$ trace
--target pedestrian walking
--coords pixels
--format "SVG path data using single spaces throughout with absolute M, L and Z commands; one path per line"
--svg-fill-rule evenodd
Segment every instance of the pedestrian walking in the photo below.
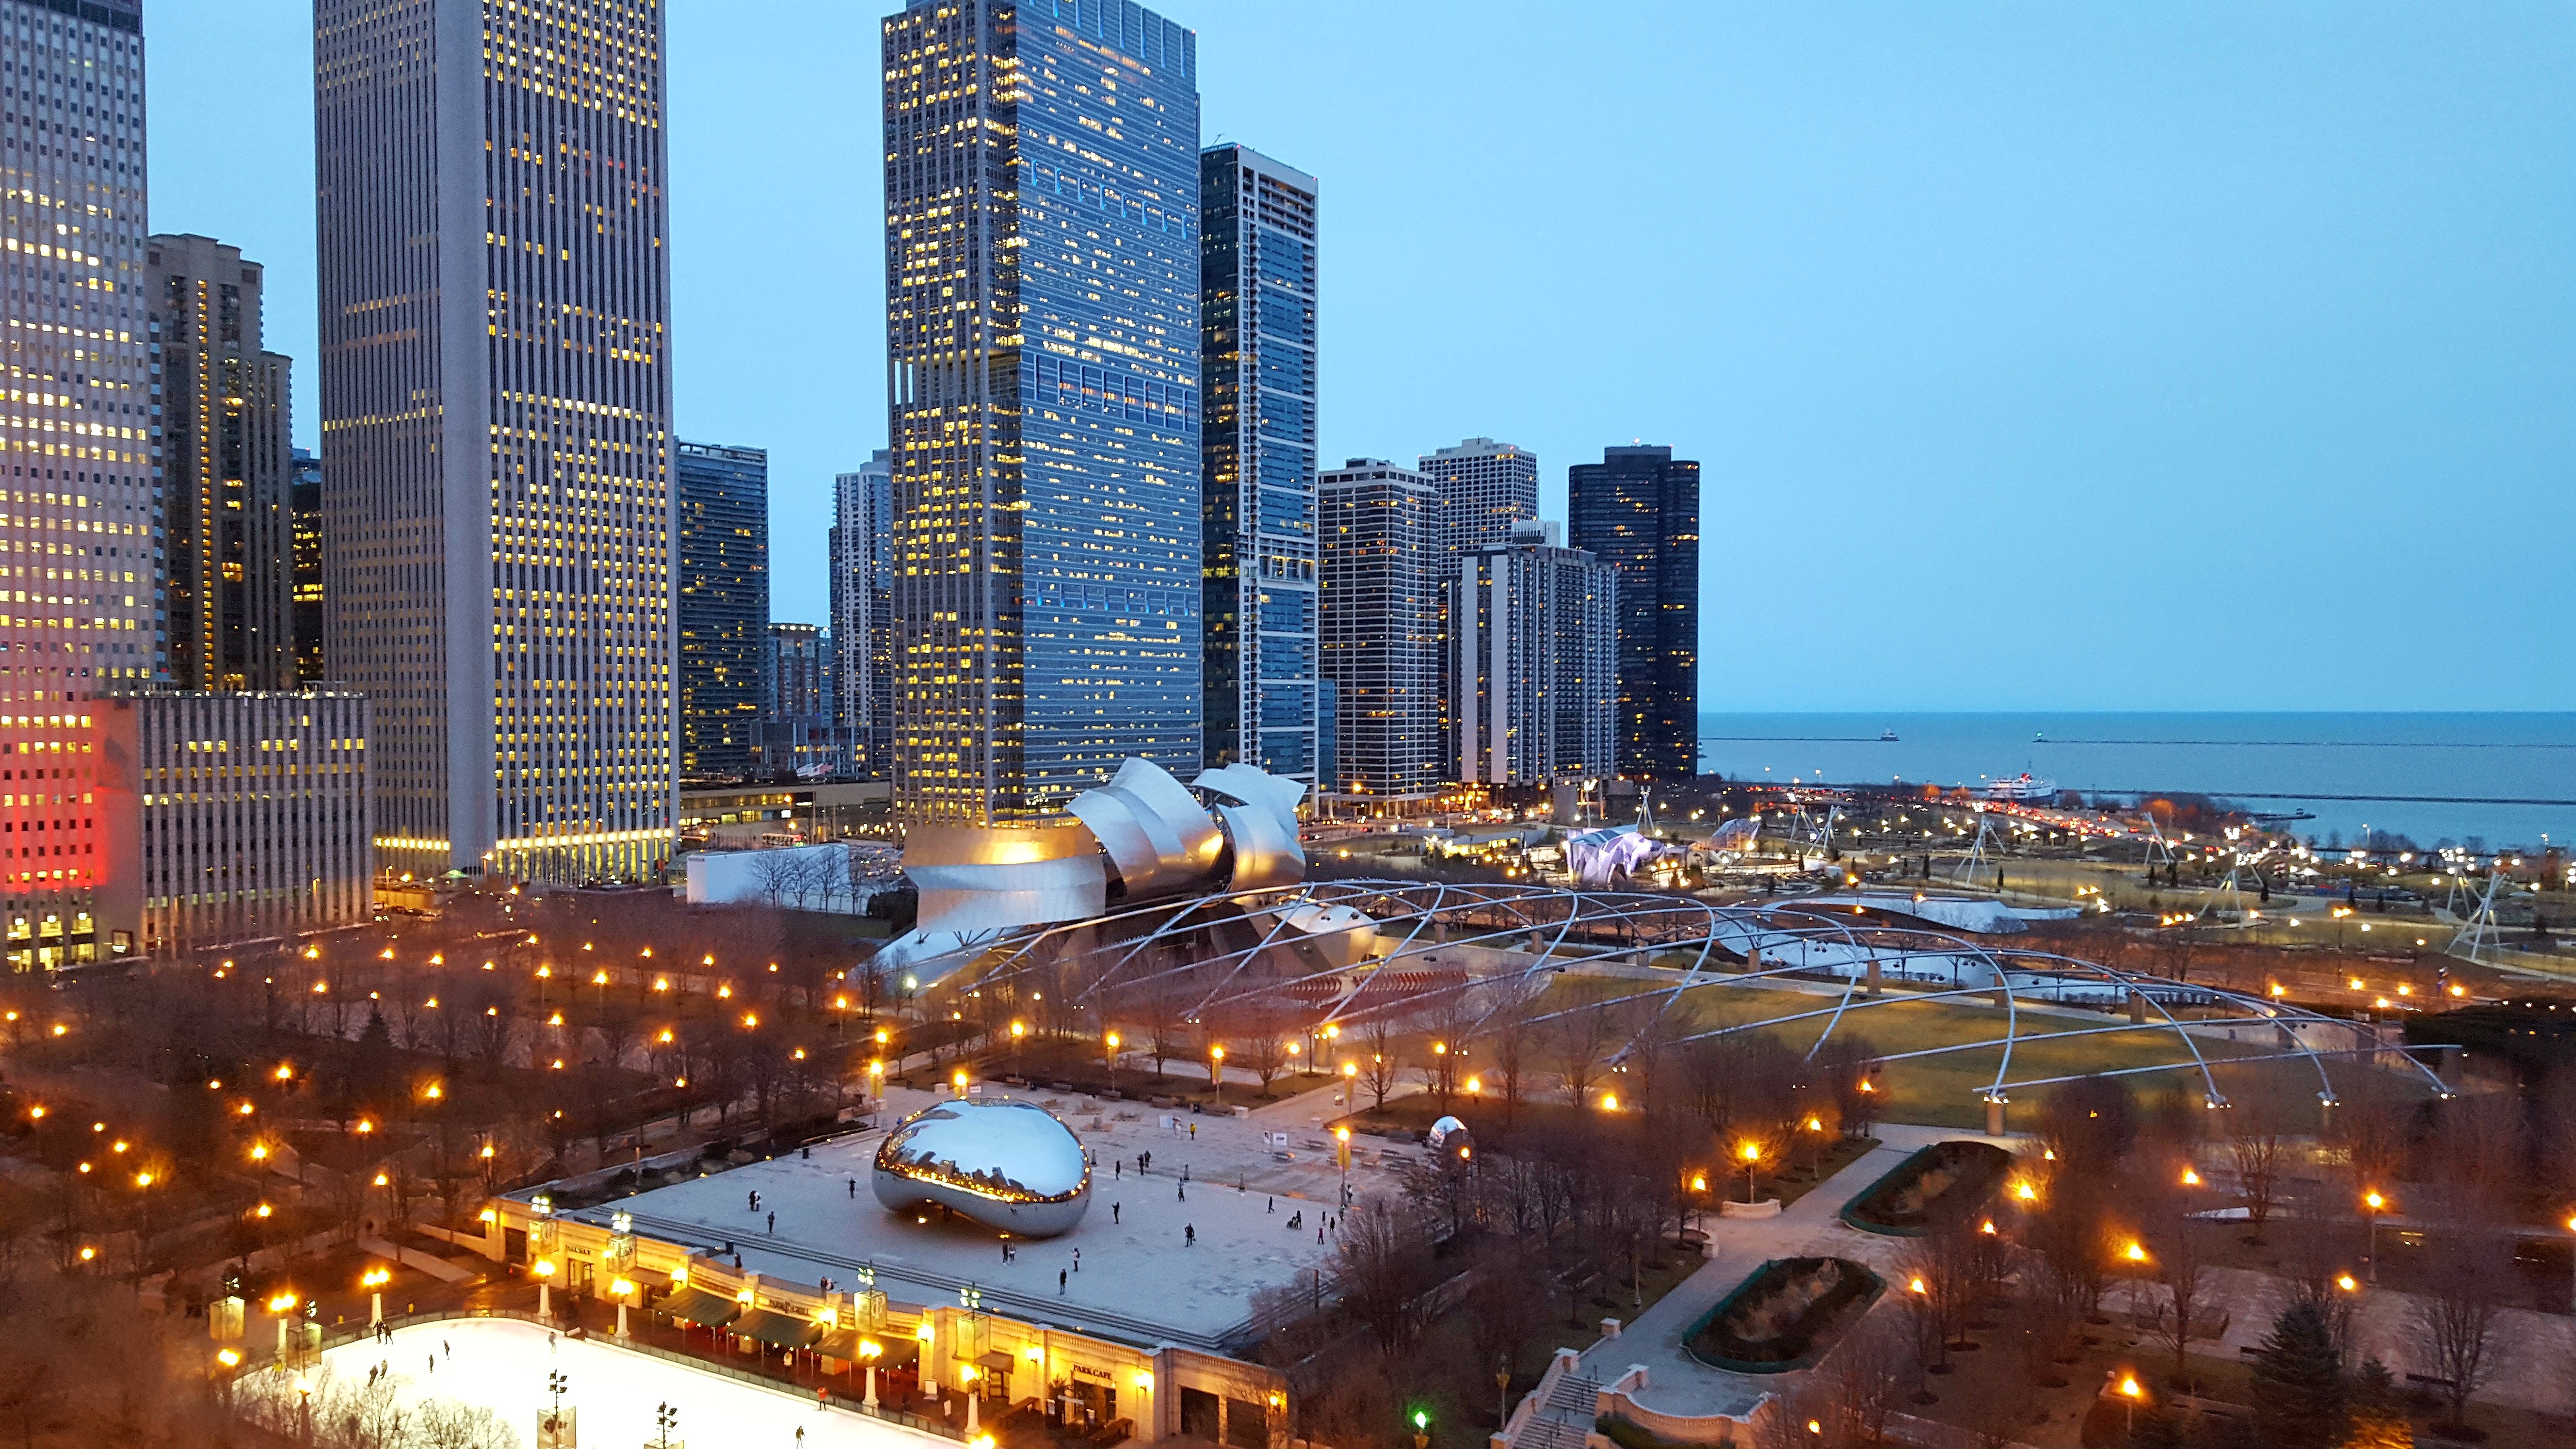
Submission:
M 1118 1202 L 1113 1202 L 1113 1225 L 1119 1224 L 1120 1219 L 1120 1215 L 1122 1204 Z
M 430 1356 L 428 1362 L 428 1372 L 433 1375 L 437 1366 L 437 1358 L 434 1356 Z
M 767 1214 L 765 1231 L 774 1235 L 776 1213 L 772 1211 Z
M 1072 1271 L 1076 1272 L 1080 1271 L 1081 1263 L 1081 1250 L 1077 1247 L 1072 1250 Z
M 1060 1296 L 1066 1292 L 1068 1280 L 1068 1271 L 1059 1269 L 1059 1292 Z
M 1275 1213 L 1275 1196 L 1266 1197 L 1265 1214 Z
M 1194 1225 L 1185 1225 L 1185 1246 L 1195 1247 L 1195 1232 Z
M 1182 1202 L 1186 1202 L 1186 1183 L 1176 1185 L 1176 1200 Z
M 856 1182 L 854 1177 L 848 1180 L 848 1189 L 849 1197 L 854 1200 L 856 1192 Z

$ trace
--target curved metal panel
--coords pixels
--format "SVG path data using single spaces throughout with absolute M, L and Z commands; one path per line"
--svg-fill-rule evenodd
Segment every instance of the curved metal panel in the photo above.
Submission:
M 1293 823 L 1283 828 L 1273 813 L 1266 808 L 1220 805 L 1215 807 L 1233 846 L 1230 888 L 1249 889 L 1296 884 L 1305 877 L 1306 862 Z
M 1116 869 L 1127 896 L 1132 900 L 1201 888 L 1209 883 L 1223 843 L 1215 823 L 1197 800 L 1166 771 L 1148 761 L 1132 757 L 1123 762 L 1111 785 L 1084 792 L 1068 804 L 1068 811 L 1090 828 Z
M 1087 1159 L 1075 1134 L 1051 1114 L 1031 1103 L 955 1101 L 936 1105 L 911 1116 L 891 1131 L 876 1155 L 871 1187 L 881 1204 L 892 1211 L 912 1211 L 927 1203 L 943 1206 L 985 1225 L 1030 1237 L 1054 1237 L 1077 1225 L 1089 1207 L 1090 1179 Z
M 907 834 L 902 865 L 920 893 L 917 929 L 925 933 L 982 931 L 1084 919 L 1106 908 L 1106 876 L 1091 832 L 1079 829 L 973 828 L 916 825 Z
M 1201 773 L 1193 782 L 1193 786 L 1245 806 L 1265 810 L 1293 837 L 1297 827 L 1297 808 L 1308 788 L 1300 782 L 1272 775 L 1248 764 L 1231 764 Z

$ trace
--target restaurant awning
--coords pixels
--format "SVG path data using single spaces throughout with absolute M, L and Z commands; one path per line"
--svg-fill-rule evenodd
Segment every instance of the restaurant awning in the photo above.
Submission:
M 810 1320 L 756 1308 L 743 1313 L 731 1326 L 734 1332 L 780 1348 L 802 1348 L 814 1344 L 823 1334 L 823 1326 Z
M 719 1326 L 730 1322 L 740 1313 L 742 1305 L 738 1301 L 691 1287 L 682 1287 L 655 1306 L 658 1310 L 683 1321 L 706 1326 Z
M 816 1352 L 833 1359 L 873 1365 L 881 1369 L 890 1370 L 913 1362 L 918 1354 L 918 1343 L 910 1337 L 863 1332 L 853 1328 L 839 1328 L 826 1333 L 814 1346 Z M 863 1360 L 859 1357 L 859 1345 L 863 1340 L 876 1342 L 882 1351 L 875 1359 Z

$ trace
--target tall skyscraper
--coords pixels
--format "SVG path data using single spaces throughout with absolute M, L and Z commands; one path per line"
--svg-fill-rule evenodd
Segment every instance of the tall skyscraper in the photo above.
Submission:
M 168 683 L 180 690 L 283 690 L 295 684 L 289 361 L 262 348 L 263 269 L 232 246 L 198 235 L 153 235 L 147 242 L 145 293 L 162 362 L 163 502 L 166 555 Z
M 1556 522 L 1521 521 L 1506 541 L 1447 558 L 1447 686 L 1455 778 L 1461 782 L 1515 786 L 1602 783 L 1616 775 L 1617 675 L 1615 572 L 1588 553 L 1562 546 Z
M 1206 755 L 1208 764 L 1244 763 L 1311 783 L 1317 779 L 1317 180 L 1237 144 L 1207 148 L 1200 157 L 1202 374 L 1205 393 L 1203 516 Z
M 306 685 L 327 679 L 326 657 L 323 650 L 324 620 L 324 554 L 321 511 L 322 469 L 318 457 L 299 447 L 292 452 L 289 487 L 289 504 L 292 521 L 292 630 L 297 680 Z
M 1538 518 L 1538 467 L 1535 455 L 1512 444 L 1477 436 L 1418 458 L 1421 472 L 1440 489 L 1438 548 L 1444 553 L 1455 554 L 1508 543 L 1515 523 Z
M 873 778 L 884 775 L 893 736 L 894 654 L 892 619 L 892 454 L 879 448 L 866 465 L 836 477 L 836 520 L 830 534 L 832 636 L 834 641 L 840 725 L 850 732 L 858 758 L 855 763 Z
M 678 562 L 679 774 L 687 780 L 736 779 L 752 771 L 756 729 L 764 718 L 765 651 L 770 623 L 768 552 L 768 464 L 765 450 L 681 441 L 675 446 L 674 483 Z
M 1442 756 L 1439 690 L 1441 571 L 1435 549 L 1438 492 L 1427 478 L 1382 460 L 1354 459 L 1319 476 L 1322 521 L 1321 668 L 1336 704 L 1335 773 L 1324 793 L 1358 803 L 1381 802 L 1391 806 L 1429 800 L 1447 775 Z
M 1198 117 L 1193 33 L 1125 0 L 921 0 L 883 23 L 886 245 L 898 690 L 893 781 L 897 808 L 915 823 L 969 826 L 1051 818 L 1080 790 L 1106 783 L 1124 758 L 1140 756 L 1186 776 L 1201 766 Z
M 328 654 L 337 681 L 366 693 L 373 704 L 379 862 L 429 876 L 455 868 L 559 880 L 646 874 L 673 846 L 675 783 L 663 7 L 626 0 L 316 0 L 317 207 Z
M 154 539 L 157 524 L 146 301 L 144 53 L 137 0 L 93 0 L 80 4 L 0 0 L 0 77 L 6 77 L 8 125 L 0 137 L 0 321 L 5 321 L 9 398 L 0 438 L 0 706 L 0 904 L 10 968 L 25 972 L 104 959 L 131 950 L 141 909 L 132 729 L 98 703 L 106 692 L 142 686 L 157 674 Z
M 1633 446 L 1606 448 L 1602 464 L 1576 464 L 1568 470 L 1572 543 L 1610 565 L 1617 572 L 1620 727 L 1619 761 L 1622 774 L 1650 781 L 1688 780 L 1696 775 L 1699 536 L 1699 464 L 1673 458 L 1670 447 Z

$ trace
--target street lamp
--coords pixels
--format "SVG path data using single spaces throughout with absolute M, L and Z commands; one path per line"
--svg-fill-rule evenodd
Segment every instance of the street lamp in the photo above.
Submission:
M 1209 1050 L 1211 1079 L 1216 1100 L 1221 1106 L 1222 1094 L 1222 1066 L 1225 1055 L 1224 1048 L 1220 1045 L 1212 1045 Z
M 2375 1188 L 2365 1191 L 2363 1199 L 2369 1222 L 2369 1247 L 2368 1258 L 2370 1283 L 2376 1287 L 2379 1280 L 2379 1262 L 2376 1248 L 2379 1217 L 2388 1200 Z
M 359 1285 L 371 1291 L 371 1326 L 381 1324 L 383 1320 L 382 1288 L 390 1279 L 390 1272 L 382 1267 L 375 1267 L 363 1274 Z
M 2126 1408 L 2126 1427 L 2129 1438 L 2134 1439 L 2134 1418 L 2136 1405 L 2144 1397 L 2144 1390 L 2133 1374 L 2124 1374 L 2118 1388 Z
M 1740 1145 L 1739 1153 L 1745 1165 L 1748 1178 L 1748 1190 L 1746 1202 L 1751 1205 L 1755 1199 L 1755 1176 L 1761 1154 L 1761 1149 L 1758 1143 L 1747 1141 Z
M 1108 1075 L 1109 1092 L 1115 1093 L 1115 1066 L 1121 1043 L 1121 1035 L 1115 1031 L 1107 1031 L 1104 1037 L 1104 1059 Z

